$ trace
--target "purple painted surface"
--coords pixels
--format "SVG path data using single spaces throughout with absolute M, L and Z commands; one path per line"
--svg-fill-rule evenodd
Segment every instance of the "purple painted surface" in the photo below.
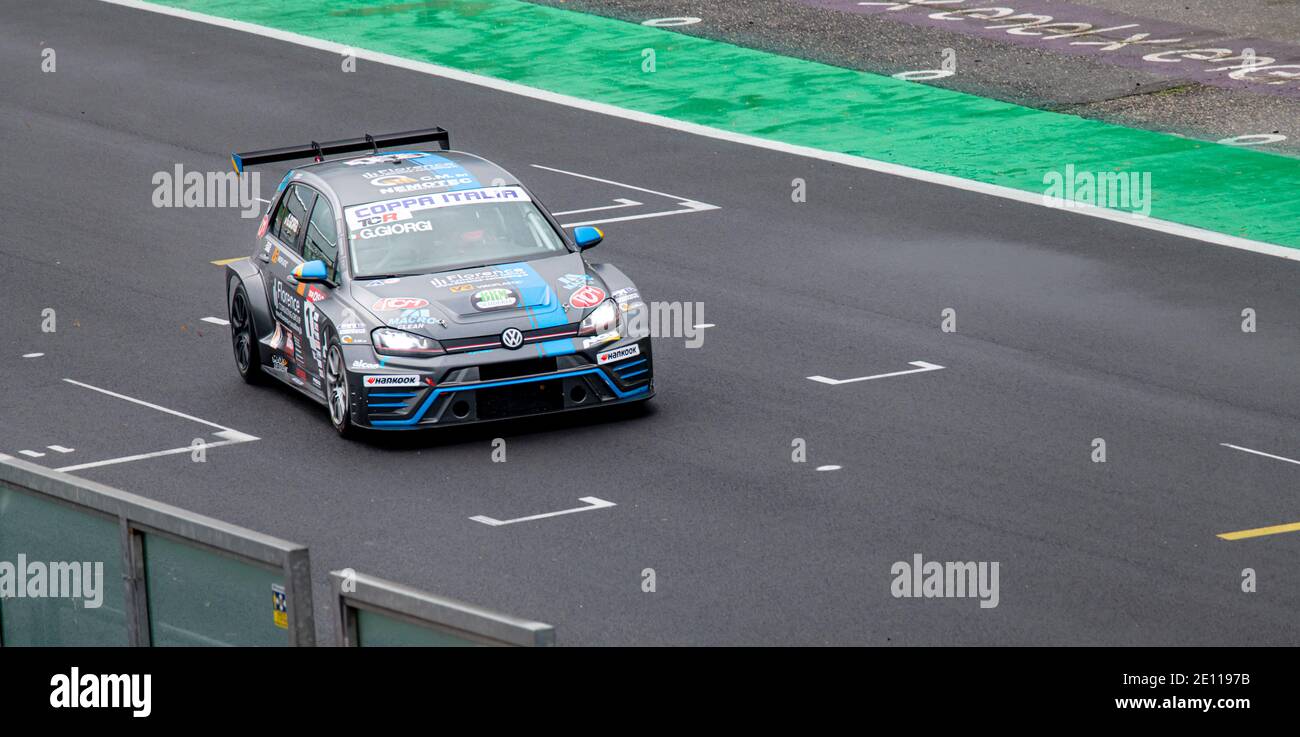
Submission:
M 807 5 L 860 14 L 880 16 L 910 24 L 932 27 L 1004 42 L 1082 56 L 1179 79 L 1187 79 L 1215 86 L 1300 98 L 1300 46 L 1253 38 L 1228 38 L 1221 32 L 1122 14 L 1101 9 L 1044 0 L 1008 0 L 1002 3 L 973 0 L 910 0 L 867 2 L 852 0 L 798 0 Z M 1253 59 L 1245 50 L 1253 49 Z

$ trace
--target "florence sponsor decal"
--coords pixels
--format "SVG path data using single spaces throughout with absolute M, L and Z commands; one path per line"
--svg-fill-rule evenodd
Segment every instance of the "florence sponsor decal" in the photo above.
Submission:
M 434 287 L 447 288 L 454 292 L 465 291 L 477 285 L 484 286 L 484 282 L 496 282 L 493 286 L 512 284 L 527 277 L 527 273 L 524 268 L 516 266 L 506 266 L 471 272 L 465 272 L 433 277 L 430 282 Z
M 594 307 L 601 303 L 605 298 L 605 292 L 600 288 L 589 285 L 580 288 L 573 292 L 569 301 L 571 307 L 582 309 Z
M 367 388 L 388 387 L 411 387 L 420 385 L 420 376 L 413 374 L 408 375 L 368 375 L 364 376 L 364 384 Z
M 429 303 L 427 299 L 412 297 L 383 298 L 374 303 L 372 309 L 376 311 L 388 311 L 418 309 L 427 307 Z
M 639 343 L 631 345 L 597 354 L 598 365 L 603 365 L 628 358 L 634 357 L 639 355 Z

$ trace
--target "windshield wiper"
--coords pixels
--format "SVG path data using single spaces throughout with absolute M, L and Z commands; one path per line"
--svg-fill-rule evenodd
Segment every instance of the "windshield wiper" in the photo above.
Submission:
M 384 279 L 401 278 L 409 276 L 417 276 L 421 274 L 421 272 L 411 272 L 413 273 L 389 274 L 384 274 L 366 275 L 354 277 L 354 280 L 371 280 Z

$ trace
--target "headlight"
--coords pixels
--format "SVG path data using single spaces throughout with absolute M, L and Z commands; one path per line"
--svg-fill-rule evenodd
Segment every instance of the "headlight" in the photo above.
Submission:
M 579 335 L 595 335 L 618 330 L 621 315 L 615 300 L 606 300 L 591 312 L 580 324 Z
M 400 330 L 389 328 L 380 328 L 372 331 L 372 340 L 375 352 L 382 355 L 409 357 L 424 357 L 443 354 L 444 350 L 436 340 Z

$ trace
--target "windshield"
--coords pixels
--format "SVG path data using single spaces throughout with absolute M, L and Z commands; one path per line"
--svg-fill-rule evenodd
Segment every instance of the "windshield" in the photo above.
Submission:
M 353 274 L 355 278 L 430 273 L 462 267 L 526 260 L 568 252 L 564 242 L 521 187 L 491 187 L 414 196 L 349 207 L 346 211 Z

